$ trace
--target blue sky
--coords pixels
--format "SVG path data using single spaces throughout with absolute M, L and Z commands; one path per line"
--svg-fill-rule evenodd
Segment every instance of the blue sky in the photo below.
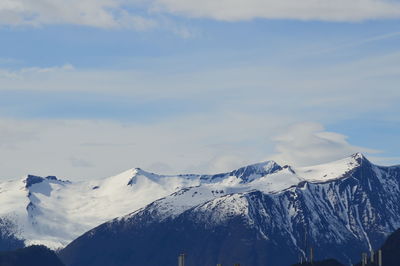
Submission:
M 226 171 L 244 164 L 270 159 L 297 165 L 320 163 L 340 158 L 357 151 L 365 152 L 374 162 L 382 164 L 400 164 L 398 136 L 400 132 L 400 91 L 398 87 L 400 79 L 400 2 L 360 0 L 345 6 L 343 1 L 309 1 L 241 0 L 229 1 L 129 0 L 75 1 L 55 0 L 51 5 L 41 0 L 34 4 L 25 0 L 0 3 L 0 177 L 13 178 L 29 173 L 45 175 L 55 174 L 71 179 L 90 178 L 111 175 L 135 166 L 166 173 Z

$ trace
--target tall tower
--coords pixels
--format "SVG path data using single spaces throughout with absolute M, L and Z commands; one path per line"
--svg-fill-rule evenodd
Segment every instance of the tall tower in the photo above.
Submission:
M 314 258 L 314 251 L 312 247 L 310 249 L 310 256 L 309 261 L 312 265 Z
M 379 250 L 378 253 L 378 265 L 381 266 L 382 266 L 382 250 Z
M 185 256 L 187 256 L 183 253 L 179 255 L 178 260 L 178 265 L 181 266 L 185 266 Z
M 368 255 L 367 253 L 363 253 L 361 254 L 362 266 L 366 266 L 367 265 L 367 261 Z

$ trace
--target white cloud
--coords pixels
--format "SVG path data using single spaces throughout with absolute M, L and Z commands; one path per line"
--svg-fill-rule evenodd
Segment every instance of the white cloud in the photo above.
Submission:
M 84 159 L 75 157 L 76 156 L 71 156 L 69 159 L 72 167 L 85 168 L 95 167 L 94 166 L 94 165 L 88 161 Z
M 365 147 L 355 146 L 349 143 L 346 136 L 338 133 L 326 131 L 323 125 L 318 123 L 300 123 L 287 128 L 284 133 L 273 139 L 276 144 L 275 149 L 277 153 L 272 158 L 277 161 L 284 164 L 290 164 L 296 166 L 304 166 L 329 162 L 343 158 L 357 152 L 368 153 L 378 153 L 379 151 L 371 149 Z
M 385 157 L 371 156 L 367 158 L 370 160 L 371 160 L 376 163 L 380 165 L 385 165 L 389 166 L 394 165 L 399 165 L 400 157 Z
M 28 25 L 37 26 L 49 24 L 69 24 L 82 25 L 103 28 L 129 28 L 137 30 L 146 30 L 158 27 L 165 27 L 164 23 L 157 18 L 158 15 L 169 14 L 180 15 L 188 17 L 202 17 L 220 20 L 231 21 L 248 20 L 257 18 L 274 19 L 316 20 L 331 21 L 359 21 L 371 19 L 400 18 L 400 4 L 394 1 L 382 0 L 356 0 L 352 1 L 340 0 L 219 0 L 205 0 L 201 1 L 195 0 L 34 0 L 1 0 L 0 5 L 0 25 Z M 174 25 L 170 30 L 186 35 L 188 30 Z
M 150 124 L 126 123 L 96 120 L 26 120 L 0 119 L 0 178 L 14 178 L 29 173 L 41 175 L 56 175 L 72 179 L 101 177 L 113 175 L 133 167 L 140 167 L 150 171 L 172 173 L 209 173 L 227 171 L 247 163 L 257 162 L 262 159 L 267 151 L 265 137 L 269 134 L 276 134 L 274 127 L 286 125 L 287 121 L 273 116 L 266 116 L 262 118 L 266 123 L 260 124 L 261 117 L 251 116 L 247 117 L 235 114 L 216 114 L 212 115 L 190 115 Z
M 347 62 L 341 62 L 324 66 L 311 66 L 305 63 L 302 68 L 290 67 L 282 67 L 274 62 L 250 65 L 227 65 L 203 69 L 177 70 L 173 73 L 160 68 L 157 62 L 154 69 L 139 70 L 133 69 L 118 70 L 98 69 L 80 69 L 68 64 L 45 68 L 33 67 L 16 70 L 0 69 L 0 90 L 19 90 L 48 92 L 91 93 L 111 93 L 115 96 L 128 97 L 133 97 L 138 100 L 156 100 L 168 98 L 177 99 L 188 99 L 211 100 L 220 97 L 225 99 L 220 105 L 229 110 L 234 110 L 236 105 L 250 110 L 256 107 L 266 112 L 278 110 L 282 113 L 292 113 L 308 109 L 315 120 L 327 117 L 323 114 L 328 113 L 331 118 L 337 116 L 347 117 L 356 116 L 361 113 L 374 111 L 396 105 L 400 97 L 400 91 L 396 86 L 400 79 L 400 70 L 398 64 L 400 57 L 400 53 L 391 53 L 377 57 L 369 57 Z M 319 113 L 313 112 L 310 107 L 320 109 Z M 187 61 L 194 61 L 198 58 L 188 58 Z M 165 64 L 164 60 L 169 59 L 161 59 L 161 65 Z
M 46 76 L 54 74 L 65 74 L 65 72 L 71 71 L 75 70 L 74 66 L 70 64 L 65 64 L 61 66 L 45 67 L 29 67 L 18 69 L 19 70 L 0 69 L 0 80 L 8 80 L 13 83 L 18 80 L 25 82 L 33 78 L 36 79 L 40 79 Z M 4 87 L 0 87 L 0 91 Z
M 12 120 L 6 120 L 2 119 L 4 120 L 0 120 L 0 148 L 3 153 L 7 153 L 12 150 L 16 150 L 17 149 L 26 143 L 38 140 L 39 135 L 37 131 L 33 130 L 29 124 L 22 124 Z
M 367 44 L 386 40 L 393 39 L 400 37 L 400 32 L 396 31 L 397 32 L 392 32 L 384 34 L 369 37 L 369 38 L 364 39 L 349 43 L 342 43 L 328 49 L 318 51 L 318 50 L 311 52 L 311 54 L 316 55 L 322 54 L 331 53 L 338 51 L 343 50 L 360 47 Z
M 124 9 L 122 1 L 116 0 L 38 0 L 34 1 L 26 0 L 4 0 L 0 2 L 0 24 L 7 25 L 30 25 L 37 26 L 47 24 L 72 24 L 81 25 L 104 28 L 131 28 L 139 30 L 144 30 L 155 27 L 157 23 L 155 21 L 136 14 L 131 13 Z
M 70 71 L 74 70 L 74 69 L 73 65 L 69 64 L 65 64 L 61 66 L 49 67 L 46 68 L 36 67 L 23 68 L 19 71 L 14 73 L 18 75 L 19 74 L 23 75 L 24 74 L 31 73 L 29 74 L 49 73 L 53 73 L 59 71 L 63 72 L 64 71 Z
M 290 126 L 293 122 L 277 115 L 260 117 L 233 114 L 229 116 L 225 115 L 201 116 L 192 115 L 152 124 L 129 124 L 109 121 L 79 120 L 10 120 L 0 119 L 0 178 L 15 178 L 28 173 L 42 175 L 55 175 L 72 180 L 110 176 L 134 167 L 138 167 L 159 173 L 216 173 L 228 171 L 252 163 L 268 159 L 273 159 L 282 164 L 303 165 L 310 165 L 342 158 L 356 152 L 376 153 L 376 151 L 363 147 L 358 147 L 349 143 L 344 135 L 326 131 L 322 125 L 317 123 L 304 123 Z M 275 145 L 276 154 L 272 154 Z M 286 133 L 279 134 L 280 130 Z
M 277 19 L 319 20 L 326 21 L 358 21 L 370 19 L 391 18 L 400 18 L 400 4 L 394 1 L 380 0 L 356 0 L 352 1 L 342 0 L 217 0 L 205 0 L 201 1 L 195 0 L 153 0 L 153 9 L 184 15 L 191 17 L 205 17 L 220 20 L 233 21 L 254 19 L 254 18 Z
M 82 178 L 108 176 L 133 167 L 139 167 L 157 172 L 161 170 L 176 173 L 190 172 L 211 173 L 227 171 L 245 164 L 259 161 L 272 154 L 276 143 L 276 154 L 273 158 L 283 162 L 295 164 L 312 164 L 337 159 L 357 151 L 372 152 L 368 149 L 354 146 L 341 134 L 327 132 L 321 124 L 308 123 L 289 127 L 299 121 L 322 121 L 327 124 L 345 119 L 357 118 L 366 114 L 390 108 L 397 110 L 400 93 L 396 86 L 399 75 L 398 62 L 400 54 L 391 54 L 355 62 L 347 62 L 327 67 L 277 68 L 264 65 L 225 67 L 204 70 L 184 71 L 174 74 L 155 71 L 114 70 L 84 70 L 68 65 L 45 68 L 32 67 L 14 71 L 4 70 L 0 78 L 0 89 L 7 94 L 12 90 L 36 92 L 41 91 L 46 98 L 46 92 L 88 93 L 110 95 L 142 103 L 151 100 L 162 100 L 169 97 L 184 102 L 206 103 L 212 105 L 203 107 L 199 113 L 187 112 L 144 124 L 89 120 L 41 120 L 37 118 L 27 121 L 0 118 L 0 178 L 9 178 L 28 173 L 43 175 L 59 175 L 69 178 Z M 28 99 L 21 97 L 18 101 L 18 106 L 0 106 L 2 116 L 10 113 L 7 108 L 21 108 Z M 393 112 L 393 119 L 398 119 L 397 112 Z M 393 79 L 388 82 L 387 75 L 393 75 Z M 277 134 L 281 137 L 271 141 Z

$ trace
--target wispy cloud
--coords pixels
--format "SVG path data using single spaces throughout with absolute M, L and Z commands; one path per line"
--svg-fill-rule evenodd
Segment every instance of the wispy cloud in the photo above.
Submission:
M 153 0 L 152 5 L 155 10 L 174 13 L 192 17 L 205 17 L 220 20 L 231 21 L 248 20 L 256 18 L 273 19 L 286 19 L 309 20 L 332 21 L 359 21 L 371 19 L 400 18 L 400 4 L 394 1 L 380 0 L 358 0 L 354 1 L 338 0 L 305 0 L 301 1 L 293 0 L 217 0 L 205 0 L 201 1 L 193 0 Z
M 76 156 L 71 156 L 69 159 L 72 167 L 81 168 L 90 168 L 95 166 L 90 162 L 84 159 L 75 157 Z
M 247 164 L 273 158 L 280 163 L 288 163 L 295 166 L 315 164 L 342 158 L 356 152 L 377 153 L 372 149 L 352 145 L 343 134 L 327 131 L 322 124 L 309 122 L 293 125 L 292 121 L 276 114 L 272 116 L 247 116 L 234 115 L 230 116 L 215 114 L 211 117 L 206 115 L 200 116 L 191 115 L 149 125 L 96 120 L 10 120 L 0 119 L 0 134 L 2 141 L 0 145 L 0 178 L 13 178 L 29 173 L 45 175 L 58 175 L 70 179 L 103 177 L 113 175 L 133 167 L 140 167 L 147 170 L 162 173 L 215 173 L 228 171 Z M 120 145 L 120 143 L 134 143 L 137 145 Z M 96 145 L 82 145 L 82 143 L 96 143 Z
M 399 163 L 400 161 L 400 157 L 392 157 L 370 156 L 369 159 L 378 164 L 383 165 L 391 166 L 392 165 L 400 165 Z
M 134 1 L 114 0 L 38 0 L 33 2 L 28 0 L 5 0 L 0 2 L 0 25 L 40 27 L 45 25 L 62 24 L 85 26 L 111 30 L 126 29 L 124 30 L 146 31 L 160 29 L 171 32 L 183 38 L 190 38 L 194 36 L 194 31 L 187 26 L 178 24 L 168 17 L 153 13 L 149 10 L 148 1 L 132 0 Z
M 1 167 L 0 178 L 14 177 L 32 172 L 38 174 L 47 175 L 51 174 L 65 176 L 69 178 L 91 178 L 112 175 L 130 168 L 139 167 L 152 171 L 169 171 L 165 173 L 199 172 L 204 173 L 225 171 L 233 167 L 241 166 L 242 160 L 234 161 L 228 158 L 246 158 L 246 162 L 255 162 L 262 158 L 256 144 L 264 139 L 261 137 L 265 131 L 272 132 L 275 125 L 286 124 L 283 120 L 279 121 L 275 118 L 263 118 L 269 122 L 262 126 L 258 125 L 259 119 L 234 116 L 216 117 L 189 115 L 188 116 L 151 124 L 126 123 L 98 120 L 10 120 L 0 119 L 0 133 L 7 146 L 0 145 L 0 161 Z M 242 141 L 252 138 L 256 143 L 251 147 L 243 147 Z M 244 128 L 264 128 L 249 134 Z M 216 144 L 230 142 L 231 149 L 227 149 Z M 243 126 L 243 130 L 236 130 L 239 124 Z M 133 143 L 137 145 L 119 145 L 123 143 Z M 96 145 L 82 145 L 82 143 L 96 143 Z M 230 133 L 225 136 L 220 135 L 225 131 Z M 36 136 L 28 141 L 27 136 Z M 97 167 L 87 167 L 93 164 Z M 10 145 L 16 148 L 9 149 Z
M 364 58 L 348 61 L 325 65 L 310 66 L 305 64 L 302 68 L 282 67 L 273 62 L 234 66 L 224 66 L 193 69 L 186 71 L 178 71 L 171 73 L 162 69 L 145 69 L 141 70 L 133 69 L 116 70 L 110 69 L 80 69 L 68 64 L 46 68 L 36 67 L 23 68 L 18 70 L 0 69 L 0 91 L 27 91 L 107 94 L 112 93 L 114 97 L 131 98 L 141 101 L 171 99 L 179 99 L 183 101 L 190 99 L 216 104 L 229 110 L 237 105 L 247 106 L 249 111 L 255 108 L 268 111 L 277 108 L 283 112 L 301 109 L 308 109 L 310 105 L 331 112 L 329 108 L 339 109 L 335 114 L 347 113 L 350 108 L 354 109 L 351 114 L 361 111 L 371 111 L 384 106 L 390 106 L 396 103 L 400 97 L 400 92 L 396 86 L 400 71 L 398 64 L 400 53 L 390 53 L 382 56 L 368 56 Z M 214 100 L 218 97 L 225 97 L 223 102 L 218 103 Z M 377 94 L 377 87 L 381 93 Z
M 142 167 L 151 171 L 215 173 L 225 171 L 270 157 L 292 164 L 312 164 L 340 158 L 357 151 L 375 152 L 370 149 L 352 144 L 343 134 L 326 130 L 323 125 L 346 119 L 365 117 L 371 113 L 383 114 L 398 119 L 400 92 L 397 87 L 400 54 L 389 54 L 379 57 L 367 57 L 361 60 L 342 62 L 323 67 L 304 65 L 301 69 L 263 64 L 224 66 L 172 72 L 161 70 L 131 70 L 83 69 L 66 64 L 52 67 L 31 67 L 18 70 L 3 70 L 4 75 L 0 75 L 0 91 L 6 95 L 18 92 L 13 102 L 0 105 L 0 150 L 1 178 L 32 172 L 45 175 L 54 174 L 70 177 L 97 177 L 110 175 L 134 167 Z M 154 99 L 164 107 L 167 98 L 176 100 L 172 106 L 197 105 L 203 107 L 195 111 L 185 109 L 165 118 L 164 111 L 157 104 L 145 107 L 145 112 L 135 109 L 126 109 L 128 114 L 155 114 L 159 119 L 142 124 L 136 119 L 121 122 L 120 115 L 111 119 L 105 119 L 109 113 L 122 105 L 135 106 L 139 102 L 145 103 Z M 76 112 L 75 99 L 81 97 L 80 93 L 85 93 L 85 97 L 96 100 L 98 94 L 105 96 L 88 106 L 84 106 L 77 116 L 65 116 L 65 112 Z M 68 93 L 69 97 L 63 98 L 63 116 L 56 116 L 59 105 L 51 96 L 60 93 Z M 96 110 L 97 117 L 86 120 L 85 112 L 92 112 Z M 45 111 L 32 118 L 32 110 L 37 111 L 39 105 Z M 84 159 L 97 167 L 85 167 L 78 159 Z M 317 123 L 308 123 L 291 126 L 302 121 L 317 121 Z M 31 99 L 34 93 L 39 94 L 37 103 Z M 17 113 L 22 115 L 13 115 L 16 108 L 20 109 Z M 125 100 L 113 102 L 116 97 Z M 388 108 L 393 110 L 392 114 L 387 112 Z
M 73 65 L 69 64 L 65 64 L 61 66 L 45 67 L 28 67 L 22 68 L 15 70 L 11 70 L 6 68 L 0 69 L 0 78 L 9 79 L 13 80 L 18 79 L 22 80 L 26 79 L 30 76 L 32 75 L 34 76 L 38 74 L 46 74 L 61 73 L 66 71 L 70 71 L 74 70 L 74 69 Z
M 377 153 L 380 151 L 365 147 L 355 146 L 349 143 L 345 135 L 334 132 L 327 131 L 322 124 L 306 122 L 293 125 L 286 129 L 284 133 L 274 138 L 276 154 L 272 158 L 282 163 L 297 166 L 303 165 L 301 166 L 323 163 L 343 158 L 357 152 L 373 154 Z
M 398 38 L 400 38 L 400 32 L 392 32 L 390 33 L 382 34 L 363 39 L 357 41 L 335 45 L 335 46 L 330 48 L 312 52 L 311 54 L 314 55 L 319 55 L 327 53 L 330 53 L 342 50 L 355 48 L 368 44 L 376 42 Z
M 358 21 L 374 19 L 388 19 L 400 17 L 400 4 L 394 1 L 382 0 L 358 0 L 354 1 L 338 0 L 305 0 L 301 1 L 293 0 L 205 0 L 201 1 L 195 0 L 54 0 L 50 1 L 46 0 L 2 0 L 0 4 L 0 25 L 25 25 L 37 26 L 49 24 L 68 24 L 81 25 L 109 29 L 124 28 L 142 31 L 165 26 L 165 24 L 156 17 L 160 14 L 207 18 L 218 20 L 231 21 L 249 20 L 258 18 L 267 19 L 285 19 L 331 21 Z M 170 30 L 175 31 L 186 36 L 187 30 L 178 30 L 178 26 L 173 26 Z
M 124 9 L 121 1 L 115 0 L 83 0 L 85 1 L 75 0 L 70 1 L 62 0 L 54 0 L 50 1 L 44 0 L 39 0 L 34 2 L 27 0 L 6 0 L 0 2 L 0 23 L 4 25 L 27 25 L 38 26 L 46 24 L 72 24 L 96 27 L 105 28 L 118 28 L 122 27 L 142 30 L 154 27 L 156 22 L 152 20 L 136 14 L 133 14 Z

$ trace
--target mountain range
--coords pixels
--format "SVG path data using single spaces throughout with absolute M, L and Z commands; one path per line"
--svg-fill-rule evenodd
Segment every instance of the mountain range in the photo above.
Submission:
M 315 251 L 314 259 L 335 258 L 345 264 L 358 262 L 361 253 L 379 247 L 387 236 L 400 227 L 400 166 L 387 167 L 374 165 L 360 153 L 344 159 L 326 164 L 308 167 L 281 166 L 272 161 L 251 165 L 226 173 L 214 175 L 158 175 L 136 168 L 109 178 L 74 183 L 51 177 L 28 176 L 22 179 L 0 183 L 0 222 L 0 247 L 13 243 L 17 245 L 43 244 L 54 249 L 61 249 L 60 256 L 66 265 L 176 265 L 176 258 L 179 253 L 186 252 L 188 265 L 207 265 L 240 263 L 244 265 L 289 265 L 308 257 L 310 247 Z

